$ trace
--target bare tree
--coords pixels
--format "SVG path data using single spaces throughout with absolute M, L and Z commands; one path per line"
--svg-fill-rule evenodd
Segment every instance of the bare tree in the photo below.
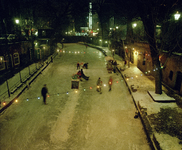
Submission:
M 159 58 L 159 56 L 161 53 L 163 49 L 163 46 L 159 47 L 157 44 L 157 41 L 156 26 L 159 24 L 164 27 L 164 23 L 166 23 L 166 20 L 169 20 L 170 15 L 175 9 L 175 8 L 178 4 L 178 0 L 173 1 L 167 0 L 158 0 L 154 1 L 148 0 L 137 0 L 139 16 L 140 16 L 144 26 L 145 31 L 148 41 L 150 48 L 151 55 L 155 72 L 155 93 L 158 94 L 162 94 L 161 74 L 162 74 Z M 164 38 L 162 39 L 166 44 L 166 42 L 164 39 L 167 36 L 163 34 L 166 34 L 164 30 L 163 31 L 162 36 L 160 36 Z M 170 32 L 168 27 L 168 29 L 167 34 L 170 35 L 169 32 Z

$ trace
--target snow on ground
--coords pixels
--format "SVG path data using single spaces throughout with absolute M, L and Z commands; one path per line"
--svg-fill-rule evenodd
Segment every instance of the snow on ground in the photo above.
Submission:
M 0 116 L 0 132 L 1 136 L 0 141 L 0 146 L 2 150 L 52 150 L 111 150 L 115 149 L 134 150 L 150 150 L 140 119 L 134 119 L 135 109 L 132 99 L 121 76 L 116 74 L 110 74 L 107 72 L 106 65 L 105 56 L 99 51 L 89 47 L 86 50 L 85 46 L 76 44 L 65 44 L 64 51 L 60 53 L 55 57 L 54 62 L 49 65 L 35 81 L 31 84 L 30 89 L 26 90 L 19 98 L 19 103 L 15 103 L 6 110 L 4 114 Z M 77 62 L 88 62 L 88 69 L 83 70 L 86 76 L 90 77 L 88 81 L 83 80 L 79 86 L 79 90 L 71 89 L 71 76 L 77 72 L 76 65 Z M 49 96 L 47 100 L 48 105 L 44 105 L 42 101 L 42 97 L 39 99 L 41 88 L 46 83 L 49 91 Z M 102 94 L 96 93 L 96 82 L 99 76 L 103 82 Z M 110 76 L 113 78 L 113 84 L 112 89 L 109 93 L 107 84 Z

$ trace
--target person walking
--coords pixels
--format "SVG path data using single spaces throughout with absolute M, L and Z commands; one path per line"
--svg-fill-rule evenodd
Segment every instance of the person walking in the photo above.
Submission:
M 108 84 L 109 84 L 109 91 L 111 91 L 112 81 L 113 83 L 112 77 L 110 76 Z
M 41 93 L 43 97 L 43 101 L 46 106 L 47 102 L 46 104 L 46 99 L 48 91 L 48 90 L 46 86 L 46 84 L 44 84 L 44 86 L 41 91 Z
M 95 90 L 101 93 L 99 94 L 102 94 L 101 90 L 102 82 L 100 76 L 97 81 L 97 90 Z
M 78 61 L 77 66 L 77 70 L 80 69 L 80 65 Z

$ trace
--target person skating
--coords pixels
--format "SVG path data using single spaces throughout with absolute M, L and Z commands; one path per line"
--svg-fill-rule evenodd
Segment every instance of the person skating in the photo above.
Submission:
M 90 77 L 85 76 L 84 72 L 83 74 L 83 69 L 81 69 L 81 77 L 82 77 L 86 80 L 90 79 L 88 78 Z
M 83 68 L 89 69 L 88 68 L 88 63 L 84 63 Z
M 101 78 L 99 77 L 97 81 L 97 90 L 96 91 L 100 92 L 101 95 L 102 93 L 101 89 L 102 83 Z
M 78 61 L 77 66 L 77 70 L 80 69 L 80 65 Z
M 111 91 L 112 81 L 113 83 L 112 77 L 110 76 L 108 84 L 109 84 L 109 91 Z
M 46 104 L 46 99 L 48 91 L 48 90 L 46 86 L 46 84 L 44 84 L 44 86 L 41 91 L 41 93 L 43 97 L 43 101 L 46 106 L 47 102 Z

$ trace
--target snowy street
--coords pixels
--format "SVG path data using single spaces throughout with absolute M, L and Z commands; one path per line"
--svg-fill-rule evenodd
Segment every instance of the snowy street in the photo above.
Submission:
M 30 88 L 25 90 L 18 99 L 18 103 L 13 103 L 0 117 L 0 149 L 3 150 L 149 150 L 151 149 L 149 145 L 141 122 L 139 118 L 135 119 L 134 117 L 136 109 L 130 94 L 120 74 L 118 73 L 108 73 L 106 66 L 107 62 L 104 55 L 99 51 L 93 48 L 77 44 L 64 44 L 64 49 L 55 57 L 53 61 L 35 80 L 31 85 Z M 89 76 L 89 80 L 82 79 L 79 83 L 79 90 L 71 89 L 71 79 L 72 75 L 77 73 L 77 62 L 82 63 L 88 63 L 88 69 L 82 69 L 86 76 Z M 41 95 L 41 90 L 44 84 L 47 84 L 49 95 L 47 98 L 47 105 L 43 105 L 43 99 Z M 99 77 L 100 77 L 103 83 L 102 86 L 102 94 L 96 91 L 96 83 Z M 108 81 L 111 75 L 113 80 L 112 90 L 109 91 Z

